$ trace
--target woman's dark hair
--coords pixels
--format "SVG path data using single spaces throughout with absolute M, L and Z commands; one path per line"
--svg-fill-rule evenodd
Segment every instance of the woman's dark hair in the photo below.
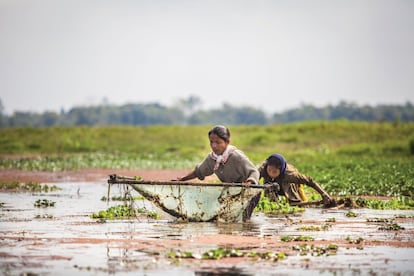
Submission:
M 220 125 L 216 125 L 208 132 L 208 136 L 212 135 L 210 134 L 214 134 L 216 135 L 225 141 L 228 142 L 230 141 L 230 132 L 228 128 L 224 126 Z

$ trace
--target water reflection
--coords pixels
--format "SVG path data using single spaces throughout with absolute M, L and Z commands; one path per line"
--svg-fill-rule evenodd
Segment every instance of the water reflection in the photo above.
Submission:
M 147 266 L 152 263 L 154 255 L 155 256 L 159 254 L 155 253 L 147 253 L 132 249 L 125 248 L 114 246 L 112 247 L 108 245 L 106 252 L 107 260 L 107 268 L 109 273 L 114 273 L 118 271 L 130 271 L 142 268 L 143 266 Z

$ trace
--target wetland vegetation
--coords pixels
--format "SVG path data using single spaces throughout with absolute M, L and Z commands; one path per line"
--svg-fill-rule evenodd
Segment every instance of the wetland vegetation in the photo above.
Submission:
M 407 209 L 414 208 L 414 123 L 388 122 L 355 122 L 340 120 L 338 121 L 320 121 L 260 126 L 229 126 L 232 133 L 232 143 L 245 152 L 254 163 L 258 165 L 270 154 L 276 152 L 281 153 L 303 173 L 311 176 L 331 194 L 339 198 L 352 197 L 355 203 L 362 207 L 385 209 Z M 0 169 L 52 171 L 67 171 L 88 168 L 133 169 L 192 169 L 210 150 L 206 133 L 211 126 L 175 126 L 153 125 L 155 126 L 59 127 L 35 128 L 0 128 Z M 263 202 L 259 205 L 263 211 L 276 209 L 267 202 Z M 318 199 L 318 195 L 312 194 L 312 190 L 306 190 L 311 199 Z M 366 196 L 385 197 L 380 199 L 367 199 Z

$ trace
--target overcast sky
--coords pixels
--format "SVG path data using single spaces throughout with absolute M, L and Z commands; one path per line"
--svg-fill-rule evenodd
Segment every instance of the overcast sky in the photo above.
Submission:
M 370 105 L 389 103 L 403 104 L 407 101 L 414 102 L 414 1 L 410 0 L 311 0 L 250 0 L 246 1 L 208 0 L 129 0 L 106 1 L 102 0 L 0 0 L 0 97 L 6 115 L 16 111 L 33 111 L 38 112 L 67 110 L 74 106 L 100 104 L 105 99 L 114 104 L 158 102 L 168 106 L 191 95 L 200 96 L 204 108 L 221 107 L 223 103 L 239 106 L 244 105 L 262 109 L 267 112 L 279 112 L 305 103 L 320 106 L 337 103 L 341 100 Z

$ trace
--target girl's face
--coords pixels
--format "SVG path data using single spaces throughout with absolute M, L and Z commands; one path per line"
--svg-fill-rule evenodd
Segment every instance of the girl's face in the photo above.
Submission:
M 220 155 L 225 151 L 229 143 L 218 136 L 214 134 L 211 134 L 209 137 L 210 142 L 210 146 L 212 150 L 215 154 Z
M 280 174 L 280 169 L 275 167 L 275 166 L 268 165 L 266 169 L 268 175 L 272 178 L 277 178 Z

